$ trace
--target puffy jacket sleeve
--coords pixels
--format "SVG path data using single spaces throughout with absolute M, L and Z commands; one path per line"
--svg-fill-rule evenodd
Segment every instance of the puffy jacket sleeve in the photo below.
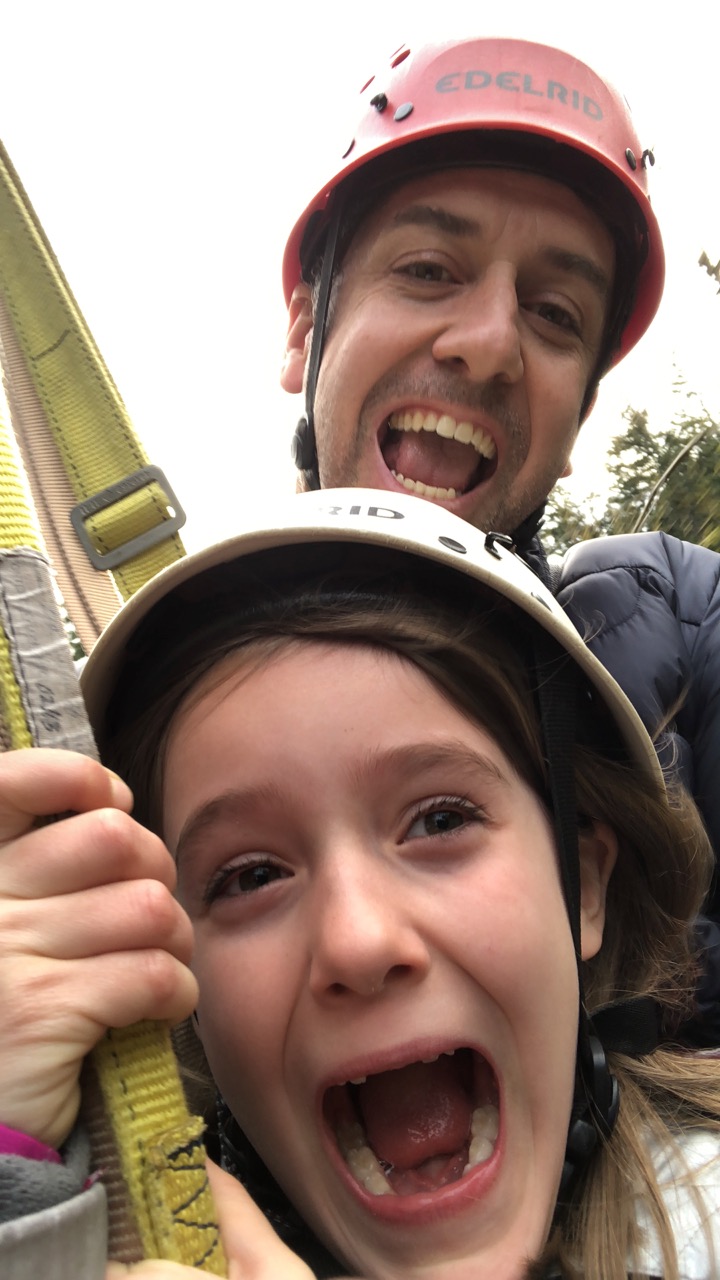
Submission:
M 37 1280 L 41 1277 L 51 1277 L 55 1280 L 104 1280 L 107 1255 L 107 1211 L 105 1190 L 99 1182 L 89 1183 L 88 1176 L 90 1152 L 86 1136 L 78 1128 L 62 1149 L 63 1163 L 59 1164 L 7 1155 L 0 1156 L 0 1275 L 7 1280 Z
M 705 820 L 717 854 L 720 850 L 720 555 L 661 533 L 605 537 L 580 544 L 566 555 L 556 586 L 557 597 L 599 660 L 612 673 L 632 701 L 651 735 L 668 719 L 672 718 L 672 741 L 684 781 L 693 794 Z M 720 919 L 720 894 L 716 886 L 711 914 Z M 662 758 L 668 746 L 658 746 Z
M 105 1192 L 100 1183 L 95 1185 L 64 1202 L 0 1225 L 0 1274 L 8 1280 L 37 1280 L 41 1277 L 51 1277 L 55 1280 L 104 1280 L 107 1256 L 107 1213 Z

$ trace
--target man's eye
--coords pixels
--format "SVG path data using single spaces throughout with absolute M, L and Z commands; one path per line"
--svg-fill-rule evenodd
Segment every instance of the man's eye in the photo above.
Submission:
M 413 279 L 429 282 L 445 283 L 450 282 L 452 278 L 448 270 L 438 263 L 422 261 L 414 262 L 400 268 L 400 273 Z
M 544 320 L 557 327 L 580 336 L 580 324 L 576 316 L 567 309 L 558 304 L 547 302 L 532 305 L 528 308 Z

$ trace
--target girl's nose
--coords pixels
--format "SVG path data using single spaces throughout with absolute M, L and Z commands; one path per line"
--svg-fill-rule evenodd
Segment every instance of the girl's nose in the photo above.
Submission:
M 407 901 L 407 892 L 393 875 L 382 874 L 370 865 L 354 868 L 347 864 L 319 885 L 312 926 L 310 984 L 316 998 L 325 1000 L 352 993 L 364 997 L 377 996 L 394 983 L 420 981 L 430 965 L 428 948 L 415 923 Z

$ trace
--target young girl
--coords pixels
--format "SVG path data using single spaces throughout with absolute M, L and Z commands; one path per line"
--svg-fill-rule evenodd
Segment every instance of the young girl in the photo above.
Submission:
M 270 516 L 265 527 L 180 562 L 137 595 L 105 633 L 85 672 L 85 690 L 104 760 L 133 787 L 135 822 L 123 784 L 88 761 L 41 752 L 2 760 L 0 886 L 5 943 L 0 968 L 5 1025 L 0 1121 L 40 1143 L 59 1148 L 74 1125 L 80 1060 L 104 1029 L 144 1017 L 193 1017 L 179 1039 L 195 1095 L 204 1088 L 214 1150 L 315 1275 L 352 1274 L 376 1280 L 515 1280 L 526 1275 L 714 1277 L 720 1183 L 720 1066 L 672 1044 L 675 1028 L 688 1012 L 695 975 L 691 925 L 707 889 L 712 860 L 701 825 L 685 797 L 667 795 L 650 742 L 624 695 L 589 653 L 548 592 L 507 547 L 432 505 L 409 497 L 345 490 L 303 495 Z M 252 1259 L 238 1243 L 237 1274 L 279 1278 L 311 1273 L 263 1234 L 266 1225 L 238 1204 Z M 77 815 L 30 832 L 31 815 L 70 811 Z M 9 1156 L 19 1186 L 32 1160 Z

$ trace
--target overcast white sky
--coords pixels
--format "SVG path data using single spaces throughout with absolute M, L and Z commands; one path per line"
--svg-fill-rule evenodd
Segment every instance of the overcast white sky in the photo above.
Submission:
M 497 22 L 477 2 L 393 4 L 391 0 L 265 4 L 175 0 L 69 0 L 22 5 L 5 0 L 0 6 L 0 135 L 4 140 L 153 461 L 164 468 L 189 513 L 184 539 L 190 550 L 232 532 L 248 497 L 294 487 L 287 446 L 301 406 L 279 392 L 277 377 L 284 333 L 280 262 L 286 234 L 352 134 L 354 96 L 379 62 L 404 41 L 468 33 L 522 36 L 564 46 L 616 81 L 631 102 L 643 143 L 656 150 L 651 193 L 667 241 L 668 283 L 661 313 L 640 347 L 606 380 L 598 407 L 581 434 L 574 491 L 579 497 L 602 484 L 602 443 L 618 429 L 625 404 L 648 409 L 658 426 L 673 413 L 674 362 L 711 411 L 720 415 L 720 300 L 713 282 L 696 264 L 701 249 L 720 259 L 720 167 L 717 160 L 720 8 L 703 0 L 665 8 L 635 1 L 514 3 Z

